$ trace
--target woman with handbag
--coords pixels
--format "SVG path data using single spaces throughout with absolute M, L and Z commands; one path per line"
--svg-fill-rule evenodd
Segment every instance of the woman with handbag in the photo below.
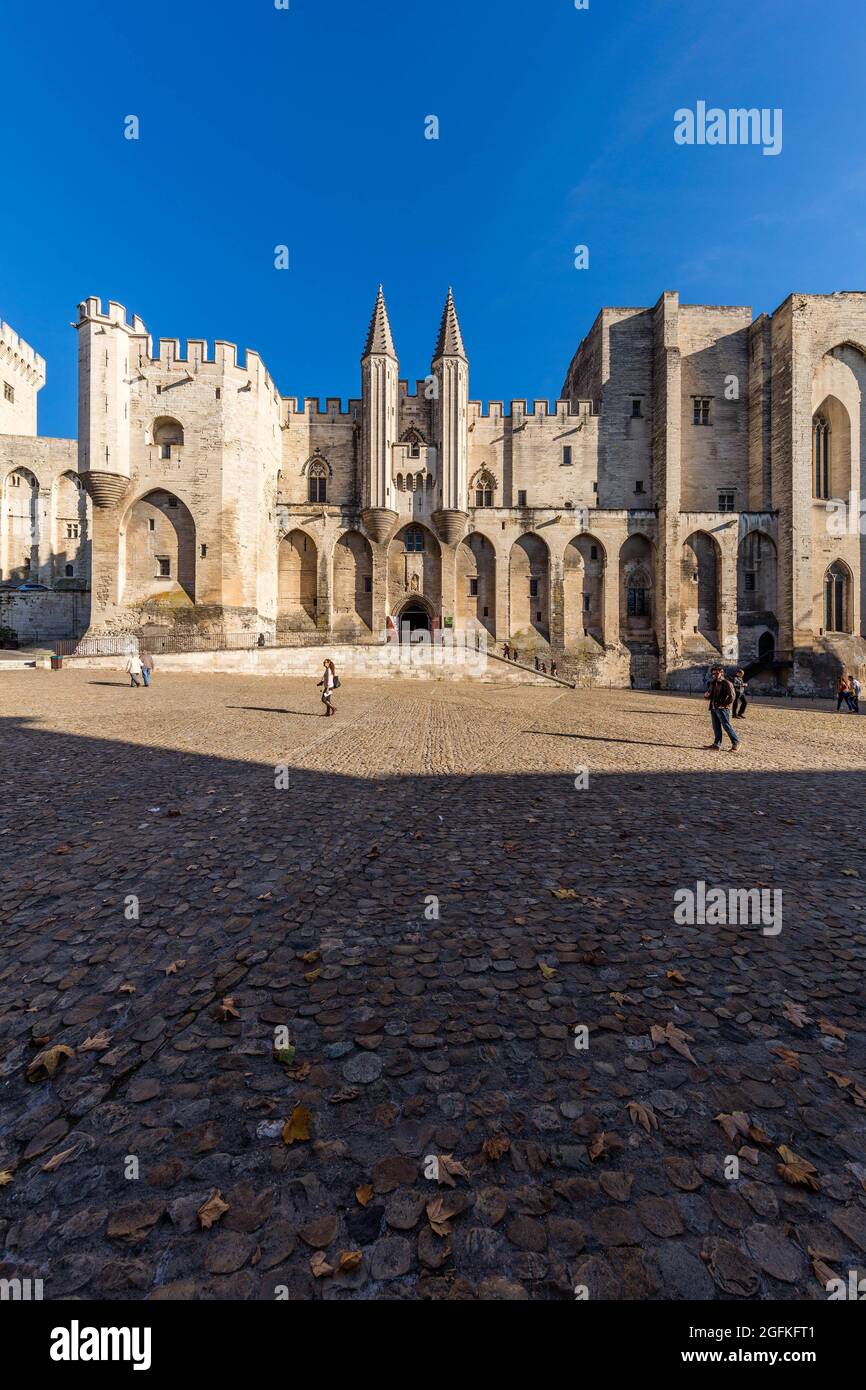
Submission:
M 323 688 L 322 700 L 326 708 L 326 717 L 336 714 L 336 709 L 332 703 L 332 694 L 341 684 L 336 674 L 333 660 L 327 659 L 324 662 L 324 676 L 317 684 Z

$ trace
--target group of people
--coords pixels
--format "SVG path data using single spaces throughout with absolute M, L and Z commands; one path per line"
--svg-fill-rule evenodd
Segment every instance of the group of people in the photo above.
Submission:
M 506 661 L 510 660 L 515 662 L 519 662 L 519 653 L 516 647 L 507 642 L 503 642 L 503 656 Z M 546 663 L 536 654 L 534 658 L 534 669 L 543 674 L 548 674 Z M 551 659 L 549 675 L 556 677 L 557 673 L 557 664 L 555 660 Z
M 149 687 L 154 665 L 153 655 L 140 647 L 138 652 L 131 653 L 126 665 L 126 671 L 130 676 L 130 683 L 132 687 L 139 688 L 139 677 L 145 688 Z
M 862 689 L 860 681 L 852 674 L 840 676 L 836 687 L 837 700 L 837 713 L 840 712 L 844 703 L 847 709 L 856 714 L 859 713 L 859 701 Z

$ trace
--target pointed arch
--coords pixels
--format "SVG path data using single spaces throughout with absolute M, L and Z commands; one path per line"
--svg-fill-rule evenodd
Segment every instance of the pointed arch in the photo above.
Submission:
M 176 494 L 164 489 L 154 489 L 144 494 L 127 508 L 119 533 L 120 559 L 118 570 L 120 598 L 127 606 L 155 602 L 163 604 L 194 604 L 196 588 L 196 525 L 190 509 Z
M 825 632 L 851 634 L 853 630 L 853 598 L 851 570 L 844 561 L 837 559 L 827 568 L 824 578 L 824 628 Z
M 654 587 L 654 545 L 643 532 L 634 532 L 622 545 L 619 556 L 620 586 L 620 629 L 623 640 L 648 640 L 654 633 L 655 598 Z
M 683 542 L 681 562 L 681 601 L 683 638 L 686 642 L 697 636 L 719 647 L 720 584 L 721 580 L 721 553 L 717 541 L 705 531 L 695 531 Z

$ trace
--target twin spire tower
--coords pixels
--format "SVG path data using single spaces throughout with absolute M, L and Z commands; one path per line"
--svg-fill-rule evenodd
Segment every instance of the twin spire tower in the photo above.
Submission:
M 436 505 L 431 518 L 442 542 L 454 545 L 461 539 L 467 522 L 468 458 L 468 361 L 451 288 L 448 290 L 429 376 L 423 386 L 428 409 L 428 442 L 434 451 L 436 473 L 433 482 Z M 399 365 L 382 287 L 379 288 L 362 357 L 362 441 L 361 448 L 364 525 L 372 538 L 384 544 L 390 537 L 399 518 L 394 504 L 396 484 L 393 474 L 394 447 L 400 442 Z

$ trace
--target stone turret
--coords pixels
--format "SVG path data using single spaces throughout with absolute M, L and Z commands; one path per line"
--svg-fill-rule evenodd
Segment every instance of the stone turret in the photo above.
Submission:
M 139 347 L 148 343 L 145 326 L 137 316 L 129 325 L 123 305 L 111 301 L 105 314 L 98 298 L 92 297 L 79 304 L 78 331 L 79 361 L 79 431 L 78 442 L 79 474 L 96 507 L 103 508 L 115 505 L 124 497 L 130 482 L 130 387 L 138 372 Z
M 398 422 L 399 368 L 382 288 L 380 284 L 361 362 L 362 370 L 361 452 L 362 472 L 362 518 L 368 533 L 375 542 L 384 543 L 389 540 L 398 518 L 391 495 L 392 482 L 391 477 L 392 450 L 397 438 Z
M 441 507 L 431 517 L 441 540 L 453 546 L 462 538 L 468 519 L 467 503 L 468 483 L 468 380 L 469 368 L 451 288 L 449 286 L 432 363 L 432 370 L 436 385 L 433 414 L 434 438 L 439 458 Z

